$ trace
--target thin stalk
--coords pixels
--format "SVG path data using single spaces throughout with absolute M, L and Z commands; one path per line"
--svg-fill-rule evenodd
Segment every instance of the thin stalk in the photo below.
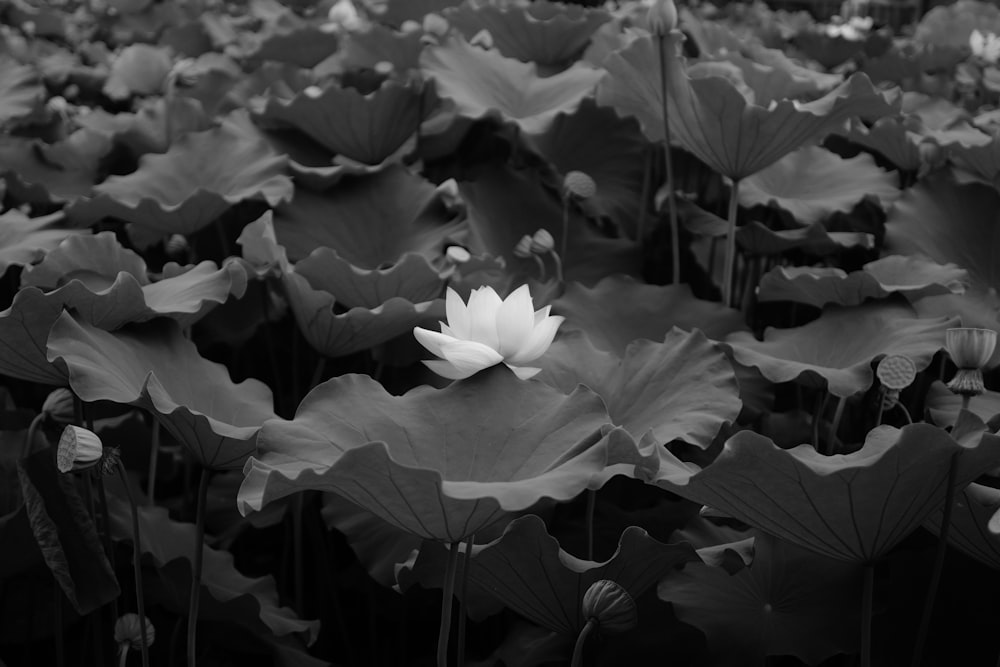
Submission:
M 645 234 L 645 226 L 647 214 L 648 201 L 650 197 L 650 192 L 652 176 L 652 163 L 651 154 L 648 149 L 644 149 L 643 154 L 643 177 L 642 188 L 639 203 L 639 207 L 636 230 L 636 239 L 637 245 L 641 246 L 644 240 Z
M 589 561 L 594 561 L 594 523 L 596 507 L 596 490 L 587 490 L 586 521 L 587 557 Z
M 738 200 L 739 180 L 733 180 L 731 190 L 727 218 L 728 225 L 726 241 L 726 248 L 723 293 L 723 304 L 732 307 L 733 277 L 736 249 L 736 230 L 738 207 Z
M 448 651 L 456 573 L 459 553 L 458 543 L 452 542 L 449 546 L 449 551 L 444 582 L 441 614 L 436 661 L 437 667 L 447 667 Z
M 560 241 L 560 246 L 559 255 L 564 258 L 567 256 L 567 250 L 569 231 L 570 205 L 570 196 L 568 192 L 564 192 L 562 198 L 563 202 L 562 211 L 562 233 Z
M 321 382 L 326 370 L 327 357 L 321 355 L 319 361 L 316 366 L 315 371 L 310 380 L 310 384 L 308 389 L 305 393 L 307 394 Z
M 108 560 L 112 571 L 116 571 L 113 542 L 112 543 L 110 517 L 106 491 L 102 476 L 99 473 L 95 475 L 98 492 L 99 507 L 101 518 L 101 535 Z M 119 617 L 118 601 L 115 597 L 110 603 L 112 622 L 116 621 Z M 88 419 L 88 429 L 92 430 L 92 421 Z
M 158 464 L 158 457 L 161 439 L 160 423 L 155 417 L 152 421 L 151 434 L 151 448 L 148 468 L 147 493 L 150 505 L 155 504 L 155 495 Z
M 925 598 L 924 605 L 911 663 L 912 667 L 918 667 L 921 663 L 928 632 L 932 618 L 934 605 L 939 586 L 946 554 L 955 494 L 956 494 L 958 453 L 954 453 L 951 458 L 947 481 L 945 504 L 943 510 L 938 542 L 930 581 Z
M 878 404 L 878 408 L 874 428 L 876 428 L 881 425 L 884 411 L 886 391 L 884 387 L 879 389 Z
M 661 92 L 660 99 L 664 138 L 668 212 L 671 235 L 672 255 L 672 285 L 680 284 L 680 246 L 675 189 L 670 141 L 671 137 L 669 125 L 667 94 L 668 82 L 667 49 L 669 47 L 667 34 L 660 34 L 658 38 L 658 44 Z
M 141 654 L 143 667 L 149 667 L 149 659 L 147 637 L 147 632 L 141 559 L 141 552 L 140 529 L 138 518 L 138 512 L 134 497 L 131 490 L 126 472 L 123 464 L 119 461 L 118 468 L 119 476 L 125 490 L 131 513 L 133 548 L 133 559 L 134 581 L 140 627 Z
M 900 409 L 904 414 L 905 419 L 906 419 L 908 424 L 912 424 L 913 420 L 908 409 L 900 402 L 896 402 L 896 407 Z
M 583 663 L 583 649 L 589 636 L 598 625 L 596 618 L 590 617 L 582 629 L 576 641 L 572 657 L 571 667 L 582 667 Z
M 971 396 L 963 393 L 962 398 L 961 410 L 969 410 L 971 400 Z
M 821 452 L 819 433 L 819 427 L 825 408 L 828 397 L 826 392 L 821 391 L 817 399 L 815 412 L 813 416 L 812 442 L 814 449 Z
M 44 418 L 44 414 L 40 413 L 32 419 L 32 420 L 27 431 L 21 454 L 21 458 L 24 459 L 30 456 L 32 447 L 37 430 Z
M 828 439 L 827 452 L 832 455 L 836 453 L 836 440 L 840 422 L 842 418 L 846 403 L 846 397 L 839 397 L 835 410 L 829 433 Z
M 265 343 L 267 350 L 267 355 L 272 374 L 274 384 L 275 406 L 276 410 L 279 414 L 283 414 L 278 404 L 283 400 L 279 397 L 284 397 L 283 382 L 280 373 L 280 368 L 277 360 L 276 349 L 270 327 L 270 323 L 269 319 L 270 315 L 268 286 L 265 286 L 261 293 L 261 301 L 260 303 L 264 320 L 263 324 Z
M 196 512 L 196 534 L 193 546 L 193 563 L 187 626 L 187 643 L 186 647 L 187 667 L 196 667 L 196 639 L 201 587 L 204 546 L 207 494 L 210 477 L 210 469 L 204 466 L 201 471 L 198 489 Z
M 871 667 L 873 602 L 874 582 L 874 564 L 869 562 L 864 565 L 864 581 L 862 599 L 861 651 L 861 667 Z
M 463 558 L 462 577 L 459 596 L 460 612 L 458 620 L 457 659 L 458 667 L 465 667 L 466 637 L 467 614 L 466 609 L 466 597 L 470 570 L 472 561 L 471 553 L 474 542 L 474 535 L 470 535 L 465 542 L 465 548 Z
M 65 661 L 63 644 L 64 638 L 64 629 L 62 609 L 62 601 L 63 593 L 61 587 L 56 581 L 53 590 L 53 609 L 54 625 L 55 657 L 57 667 L 64 667 Z
M 304 590 L 305 551 L 303 532 L 304 498 L 304 493 L 300 492 L 292 498 L 292 521 L 294 565 L 294 600 L 296 610 L 301 614 L 305 614 L 304 602 L 305 594 Z

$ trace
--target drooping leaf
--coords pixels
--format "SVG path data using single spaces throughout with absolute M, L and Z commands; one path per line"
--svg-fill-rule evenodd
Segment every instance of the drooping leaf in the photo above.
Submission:
M 804 252 L 821 257 L 837 253 L 846 248 L 859 247 L 865 249 L 874 248 L 875 240 L 872 234 L 861 232 L 829 232 L 822 223 L 815 223 L 806 227 L 787 230 L 772 230 L 756 220 L 752 220 L 747 224 L 740 226 L 736 233 L 737 242 L 743 250 L 752 255 L 779 255 L 789 250 L 800 249 Z
M 505 57 L 496 51 L 479 49 L 456 35 L 439 46 L 428 47 L 421 55 L 421 68 L 425 76 L 434 80 L 438 95 L 453 102 L 459 115 L 474 119 L 492 116 L 516 125 L 525 133 L 535 134 L 545 132 L 559 113 L 572 112 L 584 98 L 590 96 L 603 74 L 579 62 L 557 74 L 544 78 L 538 75 L 536 66 Z
M 875 197 L 883 206 L 897 199 L 899 191 L 895 184 L 896 177 L 878 167 L 871 156 L 862 154 L 846 159 L 818 146 L 806 146 L 789 153 L 771 165 L 744 179 L 740 184 L 739 195 L 740 204 L 746 206 L 775 204 L 791 213 L 800 224 L 805 225 L 821 221 L 836 211 L 848 212 L 867 197 Z
M 10 193 L 16 200 L 34 204 L 61 204 L 89 194 L 98 176 L 96 169 L 96 161 L 86 163 L 78 159 L 65 164 L 44 155 L 47 145 L 38 140 L 6 135 L 0 138 L 0 169 L 3 173 Z M 72 149 L 61 153 L 63 158 Z
M 766 378 L 775 383 L 794 381 L 828 390 L 832 395 L 845 398 L 868 389 L 874 380 L 871 362 L 886 355 L 898 354 L 909 357 L 920 371 L 926 368 L 937 351 L 943 348 L 946 329 L 958 325 L 955 318 L 918 319 L 908 306 L 886 302 L 877 302 L 858 306 L 843 308 L 832 307 L 824 311 L 820 318 L 803 326 L 787 329 L 767 328 L 763 341 L 757 341 L 748 333 L 736 333 L 728 337 L 725 344 L 731 348 L 735 360 L 742 365 L 757 367 Z
M 10 266 L 26 266 L 36 262 L 65 239 L 70 236 L 84 233 L 83 230 L 60 228 L 58 224 L 65 219 L 60 213 L 31 218 L 14 208 L 0 215 L 0 277 L 4 274 Z
M 178 325 L 162 321 L 112 333 L 97 329 L 64 312 L 53 325 L 48 341 L 48 359 L 67 371 L 70 387 L 84 401 L 110 400 L 122 404 L 130 404 L 149 410 L 172 436 L 185 445 L 202 465 L 218 469 L 241 467 L 249 455 L 255 451 L 255 438 L 262 424 L 274 415 L 271 391 L 264 383 L 251 379 L 233 384 L 226 367 L 201 358 L 193 342 L 184 337 Z
M 614 353 L 595 349 L 583 333 L 564 335 L 553 344 L 539 363 L 543 369 L 538 378 L 568 393 L 581 383 L 603 397 L 613 424 L 627 429 L 637 440 L 650 431 L 658 443 L 666 444 L 676 439 L 706 449 L 726 422 L 735 420 L 741 409 L 737 379 L 727 356 L 700 332 L 685 333 L 675 328 L 668 332 L 662 343 L 639 339 L 630 344 L 621 359 Z
M 677 618 L 704 631 L 716 665 L 735 665 L 764 661 L 768 655 L 793 655 L 813 666 L 839 653 L 851 654 L 857 651 L 861 586 L 860 567 L 829 559 L 763 533 L 756 535 L 754 560 L 749 567 L 731 575 L 722 569 L 702 564 L 691 564 L 663 579 L 658 588 L 659 598 L 671 603 Z
M 450 542 L 458 542 L 499 520 L 507 512 L 523 510 L 542 498 L 569 499 L 587 488 L 597 488 L 613 474 L 649 475 L 646 466 L 657 464 L 648 454 L 640 454 L 633 439 L 619 429 L 601 435 L 608 416 L 599 397 L 582 387 L 569 396 L 538 381 L 520 381 L 502 365 L 436 391 L 424 385 L 395 398 L 369 376 L 347 375 L 322 383 L 303 400 L 293 421 L 271 420 L 262 429 L 259 444 L 262 454 L 250 462 L 238 501 L 243 512 L 258 508 L 278 498 L 309 488 L 335 492 L 396 526 L 421 537 Z

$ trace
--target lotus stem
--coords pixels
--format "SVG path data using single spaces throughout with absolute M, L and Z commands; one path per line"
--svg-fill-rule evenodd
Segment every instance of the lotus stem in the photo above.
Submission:
M 276 349 L 271 331 L 269 319 L 270 314 L 269 299 L 269 287 L 266 282 L 261 294 L 261 299 L 260 304 L 264 320 L 263 325 L 265 343 L 267 350 L 267 354 L 272 374 L 274 386 L 275 406 L 276 413 L 282 414 L 280 403 L 284 403 L 278 398 L 284 396 L 283 386 L 283 382 L 280 376 L 280 368 L 277 360 Z
M 474 535 L 470 535 L 465 542 L 465 548 L 463 556 L 463 568 L 461 585 L 459 595 L 460 612 L 458 622 L 457 661 L 458 667 L 465 667 L 467 611 L 466 597 L 467 593 L 469 574 L 472 562 L 471 553 L 474 542 Z
M 636 239 L 637 245 L 641 246 L 644 240 L 645 234 L 645 226 L 647 214 L 647 207 L 650 194 L 652 175 L 652 160 L 648 149 L 644 149 L 643 154 L 643 178 L 636 229 Z
M 825 408 L 828 397 L 827 392 L 822 392 L 817 398 L 815 413 L 813 417 L 812 432 L 813 447 L 818 451 L 821 451 L 821 447 L 819 433 L 819 427 Z
M 151 432 L 151 446 L 150 457 L 148 467 L 147 494 L 150 504 L 155 504 L 155 495 L 158 464 L 158 457 L 161 439 L 160 425 L 158 420 L 154 418 L 152 421 Z
M 304 613 L 304 572 L 305 568 L 304 555 L 303 523 L 304 505 L 304 491 L 293 496 L 291 509 L 292 513 L 293 547 L 294 561 L 294 597 L 295 607 L 300 613 Z
M 839 425 L 842 418 L 846 403 L 846 397 L 839 397 L 835 410 L 829 433 L 828 439 L 827 452 L 832 455 L 836 453 L 837 449 L 836 445 L 837 435 L 839 429 Z
M 871 667 L 873 602 L 874 584 L 874 564 L 869 562 L 864 565 L 864 580 L 862 598 L 861 650 L 861 667 Z
M 133 548 L 133 563 L 135 592 L 139 619 L 142 663 L 143 667 L 149 667 L 149 659 L 143 582 L 141 562 L 141 551 L 140 528 L 138 518 L 138 509 L 130 487 L 124 464 L 119 460 L 117 467 L 120 479 L 123 485 L 130 508 L 132 528 Z
M 32 420 L 27 431 L 21 454 L 22 459 L 26 458 L 31 455 L 31 450 L 37 430 L 44 418 L 44 414 L 40 413 L 32 419 Z
M 113 542 L 111 536 L 109 511 L 106 491 L 102 475 L 98 472 L 95 476 L 98 493 L 99 507 L 101 519 L 101 534 L 105 550 L 112 572 L 116 571 Z M 118 619 L 119 613 L 117 598 L 113 598 L 110 603 L 111 613 L 111 619 Z M 88 429 L 92 430 L 92 420 L 88 419 Z M 92 472 L 97 469 L 91 469 Z
M 310 380 L 310 384 L 306 395 L 321 382 L 326 370 L 327 360 L 325 356 L 320 355 L 320 359 L 316 366 L 313 376 Z
M 961 408 L 963 410 L 969 410 L 971 400 L 971 396 L 967 394 L 963 394 L 961 397 L 962 401 Z
M 906 420 L 909 425 L 914 423 L 909 411 L 901 402 L 897 402 L 896 405 L 903 413 Z
M 877 413 L 874 426 L 876 428 L 881 425 L 884 412 L 886 391 L 885 387 L 881 387 L 879 391 Z
M 583 650 L 587 640 L 592 631 L 598 626 L 597 618 L 591 617 L 587 621 L 577 638 L 572 656 L 571 667 L 582 667 L 583 663 Z
M 723 292 L 723 301 L 726 306 L 732 307 L 733 278 L 736 250 L 736 230 L 738 207 L 738 200 L 739 180 L 733 180 L 731 190 L 727 218 L 728 226 L 726 244 L 725 266 Z
M 586 521 L 587 555 L 587 560 L 594 561 L 594 523 L 596 507 L 596 490 L 587 490 Z
M 562 284 L 565 282 L 563 264 L 560 254 L 553 251 L 549 253 L 553 260 L 555 268 L 556 279 L 558 283 Z
M 196 512 L 196 533 L 193 548 L 193 560 L 192 575 L 187 626 L 187 667 L 196 667 L 197 658 L 196 645 L 197 623 L 200 599 L 204 548 L 205 524 L 208 486 L 210 478 L 210 469 L 204 466 L 201 471 L 198 489 Z
M 119 658 L 118 667 L 127 667 L 127 663 L 128 653 L 129 650 L 127 645 L 123 645 L 119 651 Z
M 64 630 L 62 610 L 62 599 L 63 595 L 61 586 L 53 578 L 53 613 L 54 627 L 55 657 L 57 667 L 64 667 L 65 663 L 63 643 L 64 639 Z
M 959 453 L 955 452 L 951 457 L 948 474 L 944 507 L 942 513 L 941 525 L 930 582 L 926 593 L 922 615 L 911 663 L 912 667 L 919 667 L 921 663 L 928 632 L 932 618 L 934 605 L 939 586 L 946 554 L 957 483 L 957 473 Z
M 660 34 L 658 38 L 658 46 L 660 73 L 661 94 L 660 99 L 664 138 L 668 212 L 671 235 L 672 255 L 672 285 L 680 284 L 680 253 L 679 228 L 677 216 L 677 210 L 670 140 L 671 136 L 669 125 L 667 93 L 668 82 L 667 51 L 669 47 L 667 34 Z
M 448 651 L 452 609 L 459 552 L 459 544 L 452 541 L 449 545 L 449 553 L 445 573 L 440 624 L 437 651 L 437 667 L 447 667 Z
M 567 257 L 567 250 L 569 230 L 570 204 L 570 194 L 566 191 L 562 197 L 562 235 L 560 241 L 560 246 L 559 257 Z

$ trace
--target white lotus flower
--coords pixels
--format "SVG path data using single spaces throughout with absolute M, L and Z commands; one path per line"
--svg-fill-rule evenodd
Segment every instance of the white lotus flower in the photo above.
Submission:
M 503 362 L 521 379 L 529 379 L 542 369 L 523 365 L 539 358 L 550 346 L 558 328 L 565 319 L 561 316 L 549 316 L 550 306 L 534 311 L 532 298 L 527 285 L 522 285 L 504 300 L 490 287 L 486 286 L 473 290 L 466 305 L 455 291 L 449 287 L 446 298 L 447 323 L 441 322 L 441 333 L 418 327 L 414 328 L 414 335 L 421 344 L 440 359 L 422 362 L 431 370 L 446 378 L 458 380 L 466 378 L 484 369 Z
M 974 55 L 990 63 L 997 63 L 1000 58 L 1000 37 L 992 33 L 983 33 L 978 30 L 973 30 L 969 37 L 970 46 Z

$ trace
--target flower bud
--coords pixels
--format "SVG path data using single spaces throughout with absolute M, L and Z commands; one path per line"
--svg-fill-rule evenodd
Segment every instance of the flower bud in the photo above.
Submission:
M 518 241 L 513 250 L 513 254 L 517 257 L 523 259 L 529 259 L 532 255 L 532 237 L 526 234 Z
M 42 412 L 45 417 L 57 423 L 64 424 L 68 424 L 73 422 L 75 418 L 75 408 L 74 397 L 71 391 L 65 388 L 58 388 L 51 392 L 44 401 L 42 408 Z
M 448 259 L 455 264 L 463 264 L 467 262 L 471 259 L 471 255 L 467 249 L 461 246 L 455 245 L 451 245 L 446 249 L 445 254 Z
M 582 603 L 583 616 L 587 619 L 593 618 L 597 620 L 602 630 L 609 632 L 624 632 L 636 626 L 638 621 L 636 605 L 632 597 L 622 586 L 611 580 L 599 580 L 590 586 L 584 595 Z
M 587 174 L 581 171 L 570 171 L 565 175 L 563 185 L 565 191 L 582 199 L 587 199 L 595 195 L 597 189 L 596 184 L 592 178 Z
M 545 229 L 538 229 L 530 240 L 530 251 L 536 254 L 543 255 L 552 252 L 555 247 L 555 241 L 551 234 Z
M 879 363 L 876 370 L 876 374 L 879 380 L 884 387 L 897 393 L 912 384 L 916 376 L 916 366 L 908 357 L 901 355 L 890 355 L 883 358 Z
M 175 258 L 186 256 L 189 249 L 189 244 L 185 236 L 181 234 L 172 234 L 165 243 L 164 249 L 168 257 Z
M 439 37 L 444 37 L 450 27 L 448 21 L 440 15 L 435 13 L 429 13 L 424 17 L 423 24 L 423 29 L 425 33 Z
M 79 426 L 67 425 L 64 430 L 57 447 L 57 467 L 59 471 L 64 473 L 82 470 L 92 467 L 100 461 L 103 454 L 103 445 L 99 437 L 93 432 Z
M 127 613 L 117 619 L 114 629 L 114 634 L 115 642 L 120 645 L 124 644 L 128 644 L 128 648 L 135 650 L 141 649 L 142 637 L 142 624 L 138 615 L 134 613 Z M 145 637 L 147 646 L 152 646 L 155 641 L 155 629 L 148 617 L 145 620 Z
M 668 34 L 676 28 L 678 23 L 678 12 L 675 3 L 671 0 L 654 0 L 647 13 L 647 22 L 650 32 L 654 35 L 659 36 L 663 36 Z
M 946 331 L 946 349 L 958 369 L 957 373 L 947 386 L 954 393 L 967 396 L 977 396 L 985 391 L 982 370 L 990 360 L 996 346 L 997 332 L 990 329 L 964 328 L 953 328 Z

